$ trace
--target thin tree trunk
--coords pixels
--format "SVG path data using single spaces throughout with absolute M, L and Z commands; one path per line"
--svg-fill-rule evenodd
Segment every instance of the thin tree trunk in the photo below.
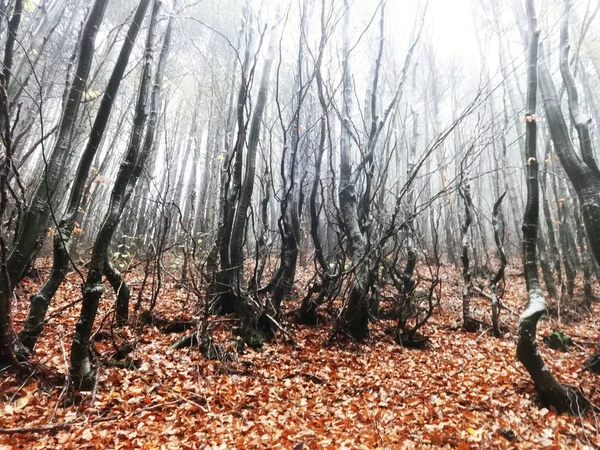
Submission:
M 521 316 L 519 324 L 519 337 L 517 347 L 517 357 L 529 373 L 542 402 L 547 405 L 554 406 L 557 410 L 579 413 L 582 404 L 578 403 L 577 395 L 569 389 L 563 386 L 556 380 L 547 367 L 538 351 L 536 342 L 537 324 L 542 315 L 546 312 L 546 302 L 539 282 L 536 259 L 536 242 L 539 214 L 538 162 L 536 148 L 537 125 L 535 113 L 536 109 L 538 45 L 539 33 L 532 0 L 526 0 L 527 12 L 530 22 L 530 32 L 528 66 L 528 82 L 526 114 L 527 202 L 524 216 L 523 233 L 523 256 L 525 277 L 528 293 L 527 307 Z
M 504 249 L 504 223 L 501 212 L 501 205 L 506 194 L 506 190 L 496 201 L 493 207 L 492 220 L 494 231 L 494 237 L 497 248 L 500 261 L 500 265 L 496 273 L 490 282 L 490 289 L 492 321 L 492 331 L 497 338 L 501 335 L 498 323 L 499 317 L 499 302 L 497 294 L 497 286 L 504 278 L 504 274 L 507 263 L 507 258 Z
M 463 322 L 462 326 L 466 331 L 473 332 L 477 330 L 478 326 L 477 322 L 471 317 L 470 299 L 472 294 L 472 286 L 469 253 L 471 246 L 469 234 L 469 230 L 472 223 L 472 203 L 470 191 L 470 187 L 468 184 L 459 191 L 465 206 L 465 215 L 464 222 L 461 228 L 462 238 L 462 254 L 461 258 L 463 266 L 463 276 L 462 305 L 462 310 Z
M 56 291 L 62 283 L 67 273 L 70 261 L 70 257 L 68 253 L 71 235 L 76 222 L 81 222 L 79 210 L 91 166 L 103 137 L 117 93 L 128 63 L 130 55 L 149 4 L 151 0 L 141 0 L 127 34 L 122 48 L 104 94 L 86 147 L 79 163 L 66 210 L 57 228 L 54 238 L 54 254 L 53 263 L 50 275 L 44 284 L 30 299 L 29 313 L 24 325 L 24 329 L 19 335 L 22 344 L 29 350 L 33 350 L 38 337 L 43 328 L 45 315 L 49 305 Z M 119 277 L 110 277 L 114 280 Z
M 345 230 L 348 241 L 348 249 L 354 269 L 354 275 L 349 296 L 345 303 L 341 316 L 343 329 L 355 340 L 360 341 L 367 337 L 368 332 L 369 312 L 368 292 L 369 288 L 369 274 L 367 262 L 364 260 L 366 256 L 366 241 L 359 224 L 357 195 L 354 184 L 351 179 L 351 137 L 350 133 L 353 89 L 350 68 L 350 39 L 349 4 L 348 0 L 344 0 L 345 10 L 343 30 L 342 91 L 343 100 L 342 115 L 342 125 L 340 141 L 340 170 L 339 203 Z
M 327 136 L 329 139 L 329 144 L 331 148 L 331 137 L 329 123 L 328 108 L 324 93 L 324 88 L 321 69 L 324 51 L 327 40 L 325 13 L 325 0 L 321 1 L 321 33 L 318 56 L 315 65 L 315 76 L 319 101 L 322 111 L 320 122 L 320 134 L 318 147 L 315 156 L 315 173 L 309 199 L 309 205 L 311 224 L 310 231 L 314 247 L 315 259 L 320 268 L 321 282 L 315 282 L 303 299 L 299 313 L 300 322 L 308 324 L 317 324 L 318 318 L 316 310 L 327 298 L 329 288 L 332 283 L 332 278 L 325 258 L 325 254 L 319 233 L 319 209 L 317 205 L 317 198 L 319 187 L 321 183 L 321 170 Z M 320 293 L 316 299 L 312 298 L 313 293 Z
M 150 102 L 149 115 L 145 136 L 142 144 L 142 135 L 148 114 L 146 105 L 149 97 L 156 23 L 160 4 L 159 0 L 155 0 L 148 31 L 145 60 L 131 138 L 125 159 L 121 165 L 114 185 L 108 210 L 94 244 L 87 277 L 83 289 L 83 300 L 81 312 L 73 340 L 70 361 L 70 376 L 75 390 L 88 390 L 93 388 L 95 383 L 90 357 L 89 341 L 100 298 L 103 294 L 102 275 L 108 270 L 108 247 L 119 222 L 120 217 L 152 148 L 157 119 L 157 112 L 160 108 L 161 83 L 169 49 L 173 18 L 169 18 L 166 32 L 159 58 Z

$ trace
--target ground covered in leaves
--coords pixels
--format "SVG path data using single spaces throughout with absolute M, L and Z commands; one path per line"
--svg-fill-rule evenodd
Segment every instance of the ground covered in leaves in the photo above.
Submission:
M 467 333 L 456 328 L 460 321 L 460 274 L 444 269 L 440 305 L 422 332 L 431 337 L 429 349 L 415 350 L 399 347 L 386 331 L 393 323 L 384 321 L 372 324 L 371 338 L 363 344 L 339 341 L 326 346 L 332 326 L 329 320 L 314 328 L 285 323 L 289 335 L 280 334 L 260 352 L 249 350 L 237 354 L 232 318 L 214 318 L 211 324 L 215 338 L 226 351 L 221 359 L 208 360 L 196 349 L 173 350 L 169 347 L 185 333 L 165 334 L 150 326 L 112 330 L 113 337 L 95 343 L 100 359 L 106 361 L 113 352 L 113 340 L 117 346 L 137 338 L 137 344 L 130 356 L 138 368 L 100 367 L 97 390 L 80 398 L 78 404 L 64 407 L 64 379 L 75 321 L 79 311 L 79 281 L 74 273 L 59 292 L 49 312 L 47 328 L 37 348 L 36 359 L 58 376 L 50 378 L 37 374 L 26 379 L 9 373 L 0 374 L 0 448 L 267 448 L 272 449 L 345 448 L 600 448 L 600 419 L 593 412 L 583 417 L 566 416 L 536 405 L 531 380 L 515 357 L 517 315 L 503 310 L 501 320 L 506 335 L 494 339 L 485 327 L 478 333 Z M 598 405 L 600 397 L 593 386 L 600 386 L 600 377 L 583 370 L 583 363 L 600 339 L 600 303 L 594 304 L 595 312 L 570 323 L 547 318 L 540 322 L 539 335 L 549 335 L 556 328 L 571 336 L 574 342 L 568 353 L 542 347 L 542 353 L 550 369 L 562 382 L 580 388 Z M 157 302 L 157 313 L 168 318 L 190 317 L 195 300 L 168 283 Z M 520 274 L 510 273 L 507 280 L 504 303 L 516 312 L 523 309 L 527 298 Z M 15 328 L 19 329 L 26 313 L 28 296 L 39 284 L 27 280 L 16 304 Z M 110 316 L 111 296 L 106 294 L 96 324 L 111 333 Z M 489 323 L 489 309 L 485 300 L 475 304 L 478 317 Z M 293 299 L 285 305 L 289 310 L 298 305 Z M 305 290 L 300 276 L 297 296 Z

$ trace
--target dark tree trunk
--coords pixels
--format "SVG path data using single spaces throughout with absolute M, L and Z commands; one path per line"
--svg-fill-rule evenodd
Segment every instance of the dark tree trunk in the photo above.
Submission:
M 491 311 L 492 321 L 492 331 L 497 338 L 501 335 L 498 323 L 499 317 L 499 302 L 497 292 L 498 285 L 504 278 L 505 269 L 507 264 L 507 258 L 504 249 L 504 227 L 505 227 L 501 212 L 502 202 L 507 192 L 504 192 L 496 201 L 493 207 L 492 216 L 492 222 L 494 230 L 494 238 L 498 251 L 498 255 L 500 260 L 500 264 L 496 273 L 492 278 L 490 282 Z
M 8 37 L 6 41 L 3 63 L 4 69 L 0 79 L 0 133 L 5 151 L 4 158 L 0 170 L 0 222 L 4 220 L 4 216 L 7 208 L 8 200 L 9 181 L 8 179 L 12 164 L 13 149 L 11 143 L 12 139 L 9 120 L 7 89 L 10 78 L 13 59 L 14 45 L 17 39 L 17 33 L 21 19 L 23 4 L 23 0 L 17 0 L 10 20 L 8 24 Z M 13 285 L 14 281 L 10 274 L 10 267 L 8 263 L 8 247 L 4 233 L 0 233 L 0 363 L 5 359 L 13 365 L 16 361 L 12 346 L 15 339 L 13 328 L 11 305 Z
M 108 0 L 96 0 L 93 5 L 85 24 L 80 40 L 79 59 L 76 72 L 72 83 L 61 119 L 61 122 L 53 150 L 45 166 L 42 178 L 38 183 L 30 204 L 26 210 L 20 234 L 10 255 L 8 263 L 10 282 L 15 283 L 21 278 L 23 271 L 27 266 L 39 245 L 44 232 L 50 206 L 55 193 L 61 184 L 60 174 L 64 173 L 66 160 L 71 152 L 71 138 L 77 119 L 77 115 L 92 63 L 94 52 L 95 38 L 107 4 Z
M 323 0 L 321 11 L 321 33 L 318 56 L 315 65 L 315 76 L 319 101 L 322 109 L 322 116 L 320 120 L 320 131 L 319 144 L 315 156 L 315 173 L 309 198 L 310 224 L 310 232 L 314 248 L 316 263 L 321 281 L 313 283 L 302 302 L 299 314 L 299 322 L 316 325 L 318 319 L 317 308 L 326 301 L 332 280 L 325 256 L 319 232 L 319 209 L 317 203 L 317 197 L 321 183 L 321 170 L 327 137 L 329 137 L 329 145 L 331 149 L 331 141 L 329 124 L 328 107 L 325 97 L 321 68 L 325 46 L 327 39 L 325 15 L 325 4 Z M 313 299 L 314 293 L 318 293 L 317 299 Z
M 519 337 L 517 347 L 517 357 L 530 374 L 542 403 L 549 406 L 554 406 L 557 410 L 579 413 L 583 403 L 579 403 L 577 395 L 569 389 L 561 385 L 554 377 L 547 367 L 538 351 L 536 342 L 537 324 L 542 315 L 546 312 L 546 302 L 539 282 L 536 258 L 536 243 L 539 214 L 538 162 L 536 149 L 537 125 L 535 113 L 536 109 L 537 81 L 537 60 L 539 33 L 532 0 L 527 0 L 527 12 L 530 23 L 530 32 L 528 66 L 528 83 L 526 113 L 527 202 L 524 216 L 523 231 L 523 257 L 525 276 L 528 293 L 527 309 L 522 313 L 519 324 Z
M 276 29 L 272 29 L 262 73 L 256 103 L 251 120 L 245 158 L 245 171 L 243 181 L 240 187 L 239 198 L 233 219 L 229 244 L 229 261 L 230 265 L 229 278 L 229 289 L 233 292 L 235 300 L 235 311 L 241 323 L 242 335 L 248 344 L 255 347 L 262 345 L 262 341 L 268 336 L 264 334 L 264 328 L 270 329 L 269 321 L 262 320 L 259 325 L 258 321 L 260 312 L 256 311 L 251 301 L 244 291 L 243 274 L 243 246 L 245 238 L 248 212 L 251 202 L 255 184 L 256 158 L 260 136 L 263 115 L 267 104 L 271 70 L 275 54 Z
M 30 299 L 30 307 L 23 331 L 19 334 L 19 338 L 24 346 L 29 350 L 33 350 L 38 337 L 43 328 L 45 315 L 52 298 L 66 276 L 69 267 L 70 257 L 68 253 L 71 235 L 76 222 L 81 222 L 79 210 L 91 166 L 101 142 L 109 119 L 113 104 L 128 63 L 130 55 L 149 4 L 151 0 L 141 0 L 127 34 L 122 48 L 104 94 L 86 147 L 82 155 L 72 187 L 66 210 L 57 228 L 54 238 L 54 258 L 50 276 L 43 285 Z M 109 280 L 115 280 L 114 287 L 122 283 L 115 281 L 121 277 L 113 276 Z M 126 289 L 119 289 L 119 297 L 125 295 Z M 117 311 L 117 316 L 121 317 L 121 311 Z
M 254 181 L 256 169 L 256 157 L 260 136 L 262 118 L 266 107 L 267 102 L 271 68 L 274 56 L 274 48 L 275 40 L 273 35 L 269 47 L 263 69 L 261 82 L 250 126 L 245 162 L 245 171 L 243 181 L 240 188 L 240 194 L 231 230 L 231 237 L 229 245 L 230 263 L 233 272 L 241 273 L 241 269 L 243 261 L 243 243 L 246 229 L 248 209 L 250 205 L 254 188 Z
M 245 108 L 248 95 L 251 56 L 250 55 L 250 48 L 252 41 L 252 32 L 249 28 L 243 62 L 241 64 L 241 77 L 239 89 L 237 90 L 236 105 L 233 109 L 233 98 L 235 77 L 232 81 L 228 113 L 225 128 L 225 145 L 226 155 L 223 161 L 221 173 L 219 208 L 219 222 L 215 248 L 211 253 L 218 253 L 220 261 L 220 270 L 214 278 L 209 290 L 215 297 L 210 308 L 212 313 L 221 314 L 233 313 L 235 309 L 235 296 L 229 287 L 232 268 L 230 258 L 230 244 L 235 212 L 240 193 L 243 156 L 242 152 L 245 144 L 248 124 L 246 119 Z M 235 144 L 230 148 L 229 142 L 230 124 L 234 116 L 234 110 L 237 124 L 237 132 Z M 239 49 L 242 35 L 245 31 L 248 17 L 244 16 L 238 36 L 238 47 Z M 234 58 L 233 74 L 235 72 L 238 58 Z
M 256 241 L 256 262 L 254 274 L 249 284 L 249 290 L 255 292 L 258 288 L 261 282 L 269 250 L 267 243 L 268 237 L 269 225 L 268 208 L 270 200 L 271 188 L 271 179 L 269 173 L 268 166 L 266 166 L 261 181 L 261 186 L 262 196 L 260 204 L 260 216 L 261 228 L 260 233 Z
M 303 86 L 302 66 L 304 51 L 305 28 L 308 2 L 304 0 L 300 20 L 300 28 L 297 61 L 296 59 L 297 69 L 296 106 L 290 126 L 286 128 L 283 124 L 282 111 L 279 111 L 284 136 L 282 160 L 280 170 L 284 194 L 280 204 L 281 214 L 278 221 L 281 240 L 280 265 L 272 281 L 273 289 L 271 298 L 267 300 L 265 312 L 272 317 L 278 318 L 283 299 L 290 295 L 294 282 L 299 251 L 301 226 L 300 222 L 302 190 L 302 181 L 298 183 L 299 160 L 301 159 L 300 131 L 301 125 L 301 115 L 307 86 Z M 286 171 L 287 147 L 287 137 L 291 133 L 291 145 L 289 157 L 289 164 Z M 269 333 L 274 335 L 274 324 L 272 319 L 269 323 Z
M 103 274 L 113 289 L 116 295 L 116 322 L 117 326 L 122 326 L 127 323 L 129 311 L 130 289 L 126 282 L 124 281 L 121 273 L 107 258 L 104 265 Z
M 571 0 L 565 0 L 565 10 L 561 29 L 560 50 L 560 68 L 562 76 L 568 96 L 569 109 L 571 117 L 577 131 L 582 158 L 584 162 L 591 171 L 596 182 L 600 184 L 600 170 L 595 159 L 592 144 L 592 140 L 589 127 L 591 119 L 584 117 L 580 110 L 578 93 L 576 87 L 575 80 L 570 68 L 569 59 L 569 22 L 571 7 Z M 575 217 L 577 232 L 578 244 L 582 252 L 582 261 L 584 276 L 584 294 L 586 305 L 589 309 L 593 296 L 590 280 L 591 276 L 591 266 L 585 246 L 585 233 L 582 228 L 579 221 L 579 208 L 575 204 Z M 596 203 L 595 214 L 599 216 L 595 219 L 600 221 L 600 203 Z M 582 202 L 584 208 L 590 208 Z M 597 259 L 600 254 L 596 254 Z M 596 195 L 600 195 L 597 191 Z
M 582 213 L 590 244 L 591 249 L 596 261 L 600 261 L 600 178 L 596 175 L 591 159 L 591 155 L 587 155 L 583 162 L 575 153 L 565 120 L 561 110 L 559 101 L 550 72 L 544 57 L 541 56 L 538 64 L 540 89 L 550 133 L 556 152 L 567 175 L 577 193 L 582 209 Z M 582 148 L 582 154 L 587 151 Z M 586 142 L 580 139 L 581 144 Z M 590 167 L 586 162 L 592 164 Z
M 146 46 L 146 53 L 132 133 L 126 156 L 120 167 L 112 192 L 109 207 L 95 241 L 86 281 L 83 287 L 83 299 L 82 308 L 72 345 L 70 375 L 75 390 L 91 390 L 95 383 L 90 358 L 89 341 L 100 298 L 103 292 L 102 277 L 106 270 L 109 246 L 124 208 L 127 203 L 152 148 L 157 119 L 157 112 L 160 108 L 160 94 L 164 68 L 169 50 L 173 19 L 169 18 L 164 40 L 158 61 L 150 102 L 149 117 L 146 124 L 147 110 L 146 106 L 149 98 L 155 31 L 160 2 L 155 0 L 151 17 Z M 146 126 L 145 136 L 142 143 L 142 136 L 145 124 Z M 125 309 L 122 304 L 119 308 Z

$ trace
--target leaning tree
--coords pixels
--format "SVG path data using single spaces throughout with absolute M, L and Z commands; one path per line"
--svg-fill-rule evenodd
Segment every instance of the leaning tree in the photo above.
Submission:
M 569 60 L 568 26 L 563 25 L 561 44 L 561 72 L 568 96 L 569 110 L 578 135 L 581 157 L 577 154 L 564 116 L 561 107 L 560 99 L 557 93 L 545 55 L 541 53 L 538 58 L 537 67 L 537 75 L 539 79 L 539 89 L 542 96 L 544 111 L 553 144 L 562 166 L 578 197 L 590 248 L 597 263 L 600 263 L 600 171 L 594 156 L 591 137 L 589 131 L 589 121 L 584 117 L 579 105 L 576 85 L 570 71 Z M 515 13 L 523 39 L 526 40 L 526 24 L 524 23 L 521 5 L 515 0 L 514 5 Z M 566 0 L 566 8 L 563 20 L 568 20 L 570 8 L 570 1 Z M 533 13 L 533 6 L 532 1 L 528 0 L 527 7 Z
M 9 306 L 15 286 L 21 279 L 25 271 L 41 244 L 45 234 L 48 218 L 56 199 L 56 193 L 63 184 L 61 178 L 65 173 L 67 159 L 72 154 L 72 139 L 80 105 L 86 88 L 94 54 L 96 36 L 104 15 L 108 0 L 96 0 L 91 8 L 80 36 L 77 67 L 62 113 L 57 135 L 51 152 L 44 162 L 43 172 L 38 182 L 31 200 L 24 211 L 23 220 L 11 250 L 5 247 L 3 251 L 5 255 L 4 270 L 0 270 L 0 354 L 12 354 L 13 332 L 10 326 L 10 310 Z M 19 25 L 16 20 L 14 32 Z
M 76 390 L 92 389 L 95 384 L 94 372 L 91 364 L 90 343 L 92 328 L 103 291 L 102 283 L 103 275 L 110 281 L 115 275 L 108 258 L 108 248 L 121 217 L 153 146 L 157 120 L 157 112 L 160 108 L 161 92 L 164 70 L 168 57 L 173 24 L 173 15 L 169 18 L 154 77 L 154 84 L 151 90 L 151 74 L 154 58 L 155 32 L 161 1 L 154 0 L 146 42 L 144 63 L 139 88 L 133 127 L 126 155 L 120 166 L 113 188 L 108 209 L 94 243 L 86 280 L 82 287 L 83 299 L 81 311 L 73 339 L 70 361 L 70 378 Z M 128 298 L 117 298 L 117 309 L 127 309 Z
M 45 315 L 52 299 L 65 278 L 70 265 L 69 246 L 76 222 L 81 222 L 80 206 L 89 182 L 89 172 L 103 137 L 119 87 L 128 64 L 129 58 L 148 7 L 150 0 L 141 0 L 136 11 L 125 38 L 123 45 L 104 93 L 90 133 L 90 137 L 82 154 L 71 188 L 69 199 L 62 217 L 58 224 L 54 237 L 53 248 L 53 262 L 50 275 L 39 290 L 31 296 L 28 316 L 19 337 L 21 344 L 30 351 L 34 348 L 36 342 L 43 328 Z M 122 295 L 121 291 L 117 286 L 117 291 Z M 127 291 L 122 289 L 123 294 Z
M 537 20 L 532 0 L 528 0 L 526 5 L 530 33 L 528 54 L 527 97 L 525 116 L 526 134 L 527 201 L 523 221 L 523 261 L 528 298 L 527 307 L 521 315 L 519 325 L 519 337 L 517 347 L 517 357 L 530 374 L 541 402 L 562 411 L 577 413 L 586 407 L 585 401 L 569 388 L 559 383 L 545 364 L 537 348 L 536 338 L 538 321 L 546 312 L 546 302 L 539 280 L 537 262 L 536 247 L 539 217 L 539 189 L 538 172 L 536 104 L 538 81 L 538 49 L 540 32 L 537 27 Z

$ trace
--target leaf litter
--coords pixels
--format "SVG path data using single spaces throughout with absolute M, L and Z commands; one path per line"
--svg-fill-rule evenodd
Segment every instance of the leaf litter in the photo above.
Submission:
M 285 449 L 457 448 L 461 449 L 548 448 L 600 448 L 599 418 L 592 412 L 583 417 L 561 415 L 537 405 L 531 379 L 515 358 L 518 316 L 502 310 L 501 323 L 507 332 L 498 340 L 484 329 L 477 333 L 467 333 L 457 329 L 460 322 L 460 274 L 444 267 L 441 302 L 422 332 L 431 337 L 429 349 L 419 350 L 401 348 L 386 331 L 393 323 L 385 321 L 371 323 L 371 337 L 363 344 L 342 341 L 326 346 L 332 325 L 329 319 L 314 328 L 283 322 L 294 341 L 293 346 L 281 332 L 259 352 L 248 350 L 229 360 L 208 360 L 196 349 L 173 350 L 169 347 L 183 334 L 164 334 L 151 325 L 143 327 L 135 350 L 128 356 L 140 362 L 136 370 L 102 366 L 99 371 L 97 391 L 84 395 L 76 405 L 64 406 L 64 384 L 33 376 L 25 380 L 5 372 L 0 379 L 0 449 L 17 448 L 213 449 L 248 448 Z M 546 363 L 561 382 L 581 388 L 596 404 L 600 404 L 599 376 L 583 370 L 583 364 L 600 339 L 599 303 L 595 303 L 593 313 L 571 323 L 559 323 L 553 318 L 540 321 L 537 340 Z M 50 368 L 64 379 L 79 304 L 73 301 L 80 297 L 78 281 L 72 273 L 56 296 L 48 314 L 49 319 L 35 352 L 35 360 Z M 178 317 L 185 308 L 187 293 L 168 283 L 158 300 L 156 312 L 163 317 Z M 515 312 L 523 309 L 527 297 L 522 279 L 517 272 L 509 272 L 503 302 Z M 214 340 L 234 350 L 233 320 L 211 317 Z M 550 335 L 557 326 L 576 342 L 569 352 L 547 349 L 541 342 L 541 335 Z M 39 285 L 26 279 L 16 302 L 15 326 L 19 329 L 27 312 L 27 298 Z M 473 302 L 479 319 L 489 322 L 489 305 L 482 299 Z M 112 298 L 106 293 L 98 318 L 97 326 L 111 309 Z M 134 326 L 114 331 L 122 339 L 132 339 L 137 332 Z M 95 344 L 102 358 L 111 351 L 112 344 L 103 341 Z M 302 294 L 295 291 L 298 297 L 286 302 L 285 309 L 297 308 Z M 29 432 L 7 432 L 15 428 L 37 429 Z M 101 325 L 110 331 L 110 319 Z

